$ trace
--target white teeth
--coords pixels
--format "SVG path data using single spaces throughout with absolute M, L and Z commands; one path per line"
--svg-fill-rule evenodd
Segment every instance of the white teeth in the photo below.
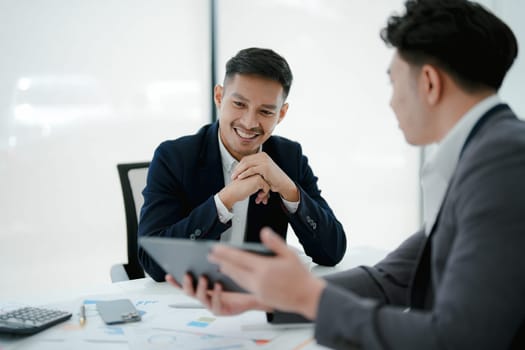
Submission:
M 236 129 L 237 133 L 243 138 L 253 138 L 258 136 L 258 134 L 256 133 L 246 133 L 238 129 Z

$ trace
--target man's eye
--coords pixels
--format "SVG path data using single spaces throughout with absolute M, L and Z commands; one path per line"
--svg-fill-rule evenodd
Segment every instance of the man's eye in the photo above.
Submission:
M 237 107 L 244 107 L 244 103 L 237 101 L 233 101 L 233 104 Z
M 261 114 L 266 115 L 264 116 L 269 116 L 273 115 L 273 111 L 265 110 L 261 110 Z

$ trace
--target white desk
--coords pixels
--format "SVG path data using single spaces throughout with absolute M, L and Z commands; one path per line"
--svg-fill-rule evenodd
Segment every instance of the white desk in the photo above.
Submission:
M 237 349 L 282 349 L 303 350 L 324 349 L 313 342 L 313 326 L 299 329 L 269 329 L 256 331 L 248 330 L 246 323 L 253 327 L 271 327 L 265 321 L 265 314 L 261 312 L 251 312 L 247 314 L 233 317 L 216 317 L 204 309 L 175 309 L 168 306 L 172 303 L 191 300 L 176 289 L 165 283 L 157 283 L 148 278 L 143 279 L 109 284 L 69 295 L 54 295 L 36 298 L 32 297 L 15 298 L 7 300 L 32 305 L 50 305 L 73 313 L 71 320 L 30 337 L 22 338 L 13 338 L 0 336 L 0 350 L 23 349 L 55 350 L 66 349 L 182 349 L 180 345 L 169 345 L 167 341 L 177 338 L 177 342 L 188 336 L 187 344 L 193 344 L 197 335 L 210 337 L 205 346 L 186 347 L 184 349 L 212 349 L 216 350 Z M 145 313 L 141 322 L 112 326 L 106 326 L 97 314 L 94 301 L 116 299 L 127 298 L 133 301 L 138 310 Z M 334 268 L 316 266 L 311 269 L 317 276 L 338 271 L 361 264 L 372 264 L 383 256 L 384 252 L 373 249 L 361 248 L 353 248 L 346 256 L 342 263 Z M 88 309 L 87 325 L 80 327 L 78 318 L 80 304 L 85 304 Z M 196 328 L 189 329 L 189 323 L 204 318 L 204 326 L 200 325 Z M 254 339 L 267 341 L 266 345 L 255 344 Z M 233 344 L 231 338 L 240 338 L 239 343 Z M 158 344 L 148 343 L 153 339 L 158 339 Z M 0 303 L 0 311 L 7 306 Z M 224 345 L 220 344 L 221 335 L 224 339 Z
M 255 312 L 233 317 L 216 317 L 204 309 L 177 309 L 168 307 L 170 302 L 176 303 L 190 299 L 166 283 L 157 283 L 148 278 L 110 284 L 102 288 L 96 288 L 98 294 L 88 294 L 75 298 L 66 298 L 62 301 L 50 305 L 72 312 L 73 316 L 70 320 L 38 334 L 26 338 L 0 336 L 0 350 L 23 349 L 55 350 L 74 349 L 187 349 L 176 342 L 183 342 L 188 349 L 288 349 L 301 350 L 322 349 L 312 340 L 313 327 L 294 329 L 269 329 L 263 312 Z M 97 314 L 94 301 L 116 299 L 127 298 L 133 301 L 138 310 L 145 313 L 141 322 L 110 326 L 106 326 Z M 78 315 L 79 307 L 83 302 L 88 309 L 86 326 L 80 327 Z

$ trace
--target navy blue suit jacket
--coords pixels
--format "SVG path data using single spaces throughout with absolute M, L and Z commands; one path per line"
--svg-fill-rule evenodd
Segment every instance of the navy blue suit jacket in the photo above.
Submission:
M 218 122 L 200 128 L 196 134 L 169 141 L 163 142 L 156 150 L 148 172 L 147 184 L 143 192 L 144 200 L 139 223 L 139 237 L 151 236 L 214 240 L 218 240 L 223 232 L 231 226 L 231 221 L 226 224 L 220 222 L 213 196 L 225 187 L 218 141 Z M 343 228 L 322 196 L 317 185 L 317 178 L 313 173 L 298 143 L 278 136 L 272 136 L 263 144 L 262 149 L 296 184 L 300 192 L 300 204 L 296 213 L 290 214 L 284 206 L 279 194 L 271 195 L 267 205 L 255 204 L 255 193 L 249 200 L 248 216 L 245 241 L 259 242 L 259 232 L 262 227 L 269 226 L 285 239 L 289 222 L 306 252 L 318 264 L 332 266 L 338 263 L 344 255 L 346 248 L 346 237 Z M 164 280 L 165 271 L 151 259 L 145 251 L 139 247 L 139 259 L 145 271 L 154 279 L 158 281 Z

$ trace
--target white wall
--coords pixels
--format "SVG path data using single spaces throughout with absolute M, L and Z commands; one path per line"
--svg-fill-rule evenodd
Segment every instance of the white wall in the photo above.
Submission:
M 221 0 L 219 4 L 219 62 L 224 61 L 241 48 L 252 46 L 270 47 L 283 55 L 289 62 L 295 77 L 289 98 L 290 107 L 287 116 L 277 128 L 276 133 L 300 141 L 314 171 L 319 178 L 319 187 L 347 231 L 349 245 L 356 246 L 366 245 L 390 250 L 417 229 L 419 220 L 419 200 L 418 175 L 419 151 L 407 145 L 389 106 L 390 84 L 386 73 L 391 56 L 378 34 L 390 14 L 401 9 L 402 1 L 378 0 L 364 2 L 355 0 L 308 1 L 252 0 Z
M 66 289 L 109 282 L 109 269 L 112 264 L 126 261 L 126 236 L 123 203 L 116 167 L 116 163 L 150 160 L 156 146 L 163 140 L 193 132 L 210 118 L 210 93 L 209 12 L 207 0 L 97 1 L 68 0 L 33 1 L 22 0 L 0 2 L 0 129 L 0 295 L 35 290 Z
M 504 100 L 508 102 L 517 114 L 523 119 L 525 119 L 525 101 L 524 97 L 525 77 L 525 23 L 523 19 L 525 12 L 525 2 L 520 0 L 493 0 L 486 3 L 487 7 L 491 9 L 509 25 L 518 39 L 519 50 L 518 57 L 505 80 L 501 90 L 501 95 Z

